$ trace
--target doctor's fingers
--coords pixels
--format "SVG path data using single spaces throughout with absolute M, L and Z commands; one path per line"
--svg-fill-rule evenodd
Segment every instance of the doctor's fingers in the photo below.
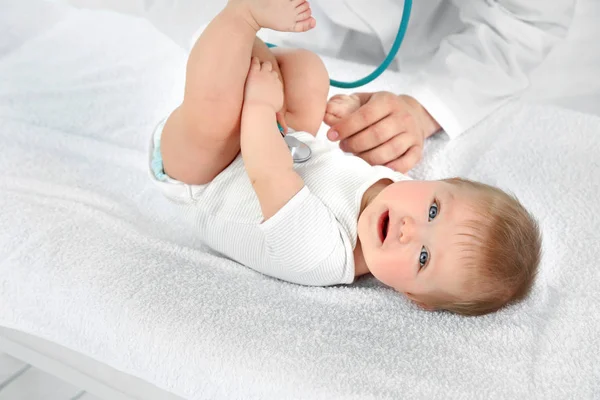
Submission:
M 330 140 L 343 140 L 360 132 L 372 125 L 378 122 L 382 119 L 391 114 L 392 108 L 373 100 L 376 96 L 373 96 L 370 101 L 362 106 L 356 111 L 335 124 L 329 131 L 327 135 Z
M 421 160 L 422 156 L 423 146 L 413 146 L 407 151 L 399 158 L 384 165 L 401 173 L 405 173 L 409 171 Z
M 401 120 L 397 114 L 390 114 L 367 128 L 345 139 L 340 142 L 340 148 L 344 151 L 355 154 L 362 153 L 375 148 L 385 143 L 396 136 L 406 131 L 406 126 L 403 125 Z
M 363 153 L 358 154 L 358 156 L 367 162 L 372 165 L 386 165 L 397 160 L 407 154 L 410 149 L 417 146 L 413 138 L 406 134 L 401 134 L 395 136 L 388 141 L 373 149 Z

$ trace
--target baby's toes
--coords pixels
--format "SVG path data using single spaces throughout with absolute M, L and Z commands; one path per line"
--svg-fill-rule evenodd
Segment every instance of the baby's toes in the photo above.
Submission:
M 296 22 L 293 31 L 299 33 L 308 31 L 312 29 L 316 26 L 316 21 L 313 17 L 309 17 L 309 18 L 302 21 Z
M 355 94 L 350 94 L 352 95 L 347 96 L 347 104 L 350 109 L 350 112 L 353 112 L 357 110 L 361 107 L 361 101 L 359 97 Z
M 323 120 L 326 125 L 331 126 L 332 126 L 339 122 L 342 119 L 337 116 L 328 112 L 326 112 Z
M 339 116 L 344 112 L 344 104 L 338 101 L 334 100 L 327 102 L 326 111 L 326 113 L 334 115 Z
M 345 108 L 343 104 L 334 100 L 335 101 L 330 101 L 327 105 L 325 114 L 324 121 L 327 125 L 331 126 L 335 124 L 339 121 L 346 115 Z
M 340 94 L 336 94 L 338 95 L 335 95 L 328 100 L 328 104 L 333 103 L 344 103 L 348 97 L 347 95 Z
M 312 15 L 312 11 L 308 2 L 304 2 L 296 8 L 296 14 L 297 12 L 296 21 L 299 22 L 309 19 Z
M 343 95 L 339 95 L 331 98 L 327 103 L 326 112 L 337 116 L 340 118 L 342 118 L 354 111 L 353 103 L 348 96 Z
M 360 100 L 357 96 L 351 95 L 336 95 L 329 99 L 326 108 L 326 115 L 324 119 L 325 123 L 331 126 L 356 111 L 360 106 Z

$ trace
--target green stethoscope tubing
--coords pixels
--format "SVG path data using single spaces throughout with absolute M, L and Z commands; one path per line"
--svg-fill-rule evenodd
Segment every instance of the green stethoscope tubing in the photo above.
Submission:
M 405 0 L 401 21 L 399 27 L 398 32 L 389 53 L 380 65 L 372 73 L 361 79 L 351 82 L 346 82 L 330 79 L 330 84 L 333 86 L 338 88 L 349 89 L 357 88 L 365 85 L 371 82 L 380 76 L 390 65 L 392 63 L 398 52 L 405 36 L 410 18 L 412 7 L 412 0 Z M 269 48 L 276 47 L 276 46 L 270 43 L 266 43 Z

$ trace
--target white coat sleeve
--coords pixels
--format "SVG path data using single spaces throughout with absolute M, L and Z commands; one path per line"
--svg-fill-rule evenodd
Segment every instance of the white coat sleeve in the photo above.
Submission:
M 151 1 L 147 0 L 128 1 L 118 0 L 61 0 L 78 8 L 92 8 L 108 10 L 143 18 L 149 21 L 160 31 L 186 50 L 190 49 L 193 44 L 194 35 L 218 13 L 226 4 L 227 0 L 155 0 Z
M 452 0 L 460 12 L 460 17 L 466 27 L 463 31 L 445 38 L 431 60 L 418 73 L 405 92 L 418 100 L 438 122 L 450 137 L 456 137 L 484 118 L 504 103 L 528 87 L 530 72 L 540 64 L 555 45 L 565 37 L 574 15 L 575 0 L 478 0 L 474 1 Z

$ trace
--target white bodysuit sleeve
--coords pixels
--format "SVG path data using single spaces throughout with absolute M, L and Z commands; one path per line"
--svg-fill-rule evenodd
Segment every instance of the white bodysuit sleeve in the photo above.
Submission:
M 278 278 L 290 282 L 304 285 L 321 286 L 352 283 L 354 279 L 354 270 L 353 247 L 350 239 L 341 225 L 330 210 L 305 186 L 302 190 L 295 195 L 280 211 L 261 225 L 261 229 L 264 235 L 267 255 L 270 261 L 269 265 L 253 266 L 259 271 Z M 260 270 L 267 267 L 268 271 Z
M 540 64 L 549 52 L 566 34 L 574 15 L 575 0 L 476 0 L 472 1 L 452 0 L 460 12 L 460 17 L 465 26 L 463 31 L 445 38 L 431 60 L 424 66 L 405 93 L 417 99 L 432 115 L 451 137 L 455 137 L 471 127 L 529 85 L 529 73 Z

